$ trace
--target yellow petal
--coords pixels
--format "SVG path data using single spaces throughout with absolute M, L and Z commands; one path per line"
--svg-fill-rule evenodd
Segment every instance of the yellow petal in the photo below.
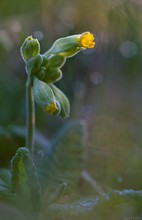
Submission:
M 49 105 L 45 106 L 45 110 L 47 113 L 52 115 L 53 114 L 58 110 L 58 108 L 56 104 L 57 103 L 52 103 Z
M 83 33 L 80 37 L 78 44 L 79 47 L 89 48 L 93 48 L 95 44 L 94 40 L 94 36 L 89 32 L 84 32 L 86 33 Z

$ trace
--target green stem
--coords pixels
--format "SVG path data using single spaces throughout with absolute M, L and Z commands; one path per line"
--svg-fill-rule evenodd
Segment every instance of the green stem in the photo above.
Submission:
M 26 138 L 26 146 L 30 151 L 32 156 L 33 156 L 34 148 L 34 141 L 35 125 L 35 109 L 34 105 L 33 90 L 33 79 L 32 81 L 31 77 L 28 77 L 28 78 L 26 86 L 26 121 L 27 119 L 26 124 L 27 129 Z

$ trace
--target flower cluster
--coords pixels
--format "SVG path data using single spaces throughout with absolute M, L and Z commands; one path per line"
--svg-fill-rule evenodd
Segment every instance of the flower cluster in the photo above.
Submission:
M 52 47 L 42 55 L 40 53 L 40 45 L 37 39 L 35 39 L 31 36 L 26 38 L 21 48 L 21 53 L 22 57 L 26 64 L 26 70 L 28 77 L 33 83 L 33 93 L 35 101 L 50 115 L 59 115 L 63 117 L 68 117 L 70 113 L 70 107 L 69 102 L 65 94 L 54 85 L 55 82 L 62 78 L 62 74 L 61 67 L 65 64 L 66 58 L 71 57 L 78 53 L 79 51 L 90 48 L 93 48 L 95 44 L 94 40 L 94 36 L 89 32 L 84 33 L 70 36 L 56 40 Z

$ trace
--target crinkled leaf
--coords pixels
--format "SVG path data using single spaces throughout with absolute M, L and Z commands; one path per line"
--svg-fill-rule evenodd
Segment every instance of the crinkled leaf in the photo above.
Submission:
M 11 192 L 11 174 L 10 170 L 6 169 L 0 169 L 0 201 L 2 202 L 6 202 L 11 203 L 15 200 L 16 196 L 16 195 Z
M 108 220 L 113 219 L 117 220 L 122 219 L 127 217 L 130 218 L 133 216 L 141 216 L 142 204 L 142 190 L 126 190 L 118 191 L 120 190 L 115 190 L 108 193 L 105 193 L 100 196 L 93 198 L 80 201 L 75 203 L 69 204 L 53 204 L 48 207 L 47 212 L 48 216 L 50 220 L 58 218 L 60 219 L 62 215 L 66 219 L 72 220 L 71 219 L 77 220 L 80 219 L 84 220 L 93 219 L 103 219 Z
M 80 177 L 80 173 L 82 168 L 82 156 L 83 146 L 85 134 L 84 124 L 78 121 L 69 121 L 66 125 L 66 126 L 60 129 L 59 133 L 55 136 L 50 148 L 45 159 L 42 161 L 40 173 L 41 181 L 43 188 L 46 187 L 49 192 L 49 193 L 53 193 L 62 183 L 67 183 L 67 184 L 70 188 L 78 186 L 77 185 L 78 181 Z
M 49 194 L 48 190 L 46 194 L 43 198 L 44 199 L 43 204 L 43 205 L 47 206 L 46 207 L 51 204 L 58 201 L 64 194 L 66 190 L 67 184 L 66 183 L 62 183 L 55 191 L 55 192 L 49 195 Z
M 33 204 L 33 208 L 37 209 L 39 208 L 40 196 L 40 189 L 39 184 L 37 180 L 36 172 L 34 164 L 30 156 L 30 153 L 28 149 L 23 147 L 24 148 L 19 148 L 16 153 L 12 160 L 12 192 L 15 193 L 16 193 L 28 203 L 26 204 Z
M 11 184 L 11 172 L 7 169 L 0 169 L 0 189 L 2 187 L 7 189 L 10 188 Z

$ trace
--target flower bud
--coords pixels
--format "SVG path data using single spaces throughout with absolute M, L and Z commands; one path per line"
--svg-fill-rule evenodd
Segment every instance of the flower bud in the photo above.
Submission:
M 41 70 L 41 72 L 38 72 L 37 75 L 39 79 L 48 84 L 51 83 L 55 82 L 62 78 L 62 71 L 58 68 L 53 67 L 45 68 L 43 67 Z
M 57 99 L 56 99 L 52 90 L 47 84 L 41 81 L 37 78 L 35 78 L 34 81 L 33 88 L 33 92 L 34 98 L 37 104 L 41 106 L 45 112 L 49 114 L 50 115 L 56 115 L 60 114 L 61 109 L 60 104 Z
M 52 67 L 50 66 L 59 67 L 61 68 L 64 64 L 65 62 L 65 57 L 61 56 L 63 55 L 56 54 L 54 55 L 50 55 L 48 58 L 44 57 L 45 62 L 44 60 L 45 64 L 43 64 L 47 67 Z
M 53 55 L 53 56 L 51 55 L 47 60 L 47 58 L 43 56 L 43 60 L 41 69 L 36 74 L 37 77 L 44 82 L 48 84 L 51 83 L 58 81 L 62 76 L 62 72 L 59 67 L 62 65 L 63 65 L 65 58 L 59 55 Z
M 42 65 L 43 59 L 41 55 L 37 55 L 33 57 L 28 60 L 26 64 L 26 72 L 31 75 L 35 75 L 36 73 L 40 71 Z
M 27 62 L 29 59 L 30 58 L 35 56 L 39 54 L 40 50 L 40 45 L 38 40 L 37 39 L 33 39 L 33 38 L 34 37 L 30 36 L 28 37 L 27 37 L 21 47 L 21 54 L 24 61 Z
M 63 92 L 54 85 L 52 84 L 49 85 L 53 92 L 56 98 L 59 102 L 61 107 L 61 110 L 59 115 L 62 117 L 66 118 L 69 117 L 70 113 L 70 105 L 68 99 Z
M 84 32 L 84 33 L 76 35 L 74 35 L 56 40 L 52 47 L 45 53 L 45 57 L 46 55 L 47 57 L 52 54 L 59 54 L 65 57 L 70 57 L 74 55 L 80 51 L 84 49 L 91 48 L 93 48 L 95 44 L 93 35 L 89 32 Z

